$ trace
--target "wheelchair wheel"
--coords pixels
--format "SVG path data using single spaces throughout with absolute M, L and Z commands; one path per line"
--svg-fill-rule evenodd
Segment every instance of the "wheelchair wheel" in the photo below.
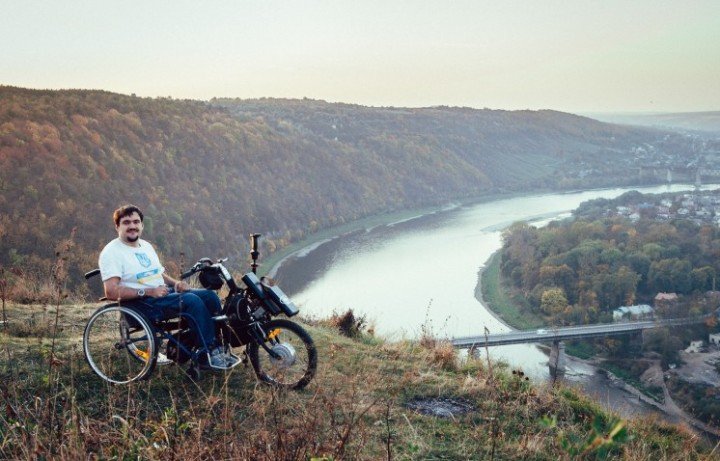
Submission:
M 315 374 L 317 366 L 317 350 L 311 337 L 300 325 L 285 319 L 274 319 L 263 325 L 267 333 L 266 343 L 269 348 L 279 356 L 277 359 L 272 357 L 260 346 L 255 342 L 250 342 L 247 347 L 247 353 L 258 378 L 267 383 L 280 387 L 295 389 L 302 389 L 311 381 Z
M 92 370 L 103 379 L 113 384 L 125 384 L 146 378 L 151 374 L 157 362 L 158 348 L 157 341 L 152 328 L 145 316 L 127 307 L 111 304 L 98 309 L 91 317 L 85 328 L 83 339 L 83 348 L 85 357 Z

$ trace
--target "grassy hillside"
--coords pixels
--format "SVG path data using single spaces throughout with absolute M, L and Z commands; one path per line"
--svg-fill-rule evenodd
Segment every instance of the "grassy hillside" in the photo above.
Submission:
M 419 342 L 389 343 L 364 335 L 351 340 L 323 322 L 307 326 L 319 346 L 320 366 L 316 380 L 303 392 L 281 392 L 257 383 L 250 370 L 240 367 L 226 375 L 207 375 L 197 385 L 187 380 L 175 365 L 159 368 L 151 381 L 129 386 L 108 387 L 92 374 L 82 358 L 80 347 L 83 324 L 94 306 L 62 306 L 58 314 L 59 328 L 55 330 L 55 307 L 7 305 L 9 323 L 0 327 L 0 388 L 3 404 L 0 413 L 0 457 L 11 459 L 254 459 L 262 460 L 351 459 L 508 459 L 559 460 L 579 459 L 676 460 L 710 459 L 709 449 L 698 446 L 698 439 L 681 429 L 653 421 L 622 421 L 571 389 L 560 387 L 552 389 L 532 383 L 520 372 L 480 358 L 459 361 L 451 347 L 427 335 Z M 421 409 L 434 409 L 437 415 L 423 413 Z
M 147 212 L 146 237 L 155 243 L 173 270 L 183 257 L 186 262 L 204 256 L 230 255 L 237 265 L 244 265 L 247 234 L 260 231 L 270 252 L 315 231 L 374 214 L 434 205 L 490 193 L 638 182 L 637 171 L 620 165 L 634 147 L 662 139 L 666 133 L 611 125 L 576 116 L 550 111 L 499 111 L 441 107 L 421 109 L 372 108 L 305 100 L 215 100 L 211 102 L 142 98 L 99 91 L 42 91 L 0 86 L 0 264 L 19 272 L 31 270 L 49 274 L 58 243 L 74 232 L 75 247 L 71 257 L 71 283 L 78 283 L 81 272 L 94 266 L 99 249 L 115 234 L 109 215 L 118 205 L 133 201 Z M 580 173 L 590 167 L 603 173 L 589 180 Z

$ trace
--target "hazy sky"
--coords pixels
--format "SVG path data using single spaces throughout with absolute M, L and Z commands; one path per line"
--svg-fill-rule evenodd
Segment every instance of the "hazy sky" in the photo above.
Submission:
M 302 1 L 237 0 L 147 1 L 0 0 L 0 84 L 34 88 L 90 88 L 143 96 L 206 99 L 213 97 L 303 97 L 378 106 L 412 106 L 449 105 L 506 109 L 547 108 L 575 112 L 604 111 L 687 111 L 720 110 L 720 0 L 696 1 L 631 0 L 423 1 L 362 0 Z

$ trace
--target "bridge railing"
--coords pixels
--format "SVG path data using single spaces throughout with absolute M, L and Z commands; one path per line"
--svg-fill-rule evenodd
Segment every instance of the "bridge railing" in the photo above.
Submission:
M 454 347 L 461 348 L 492 346 L 515 344 L 543 342 L 553 342 L 572 339 L 580 339 L 625 334 L 654 328 L 692 324 L 705 322 L 709 316 L 686 318 L 663 319 L 644 321 L 585 325 L 553 328 L 549 327 L 532 330 L 519 330 L 503 333 L 498 333 L 455 338 L 451 340 Z

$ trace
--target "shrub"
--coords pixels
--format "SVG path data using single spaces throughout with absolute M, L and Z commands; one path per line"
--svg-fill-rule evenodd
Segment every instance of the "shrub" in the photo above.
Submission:
M 329 323 L 336 328 L 345 336 L 352 338 L 357 338 L 361 336 L 363 331 L 367 327 L 366 317 L 364 316 L 356 317 L 352 309 L 348 309 L 345 313 L 341 314 L 333 313 Z

